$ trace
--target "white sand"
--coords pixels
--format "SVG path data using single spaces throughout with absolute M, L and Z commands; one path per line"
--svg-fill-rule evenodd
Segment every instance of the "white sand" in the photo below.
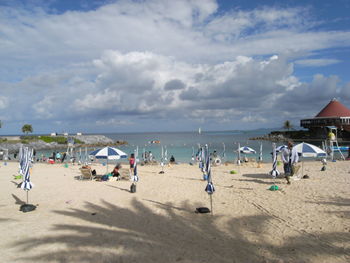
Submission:
M 24 213 L 19 211 L 20 206 L 26 199 L 26 192 L 15 186 L 21 181 L 12 179 L 17 173 L 18 163 L 1 164 L 0 171 L 0 240 L 1 262 L 319 262 L 350 262 L 350 161 L 329 163 L 325 172 L 320 171 L 320 162 L 306 162 L 304 170 L 311 178 L 292 182 L 291 186 L 283 179 L 277 179 L 276 183 L 282 190 L 274 192 L 267 189 L 272 185 L 272 180 L 267 174 L 271 169 L 271 163 L 259 168 L 254 164 L 246 164 L 240 167 L 233 165 L 213 167 L 213 179 L 216 190 L 212 197 L 214 215 L 193 213 L 196 207 L 205 206 L 210 208 L 210 198 L 204 190 L 206 185 L 197 166 L 183 164 L 165 168 L 165 174 L 159 174 L 160 166 L 138 166 L 140 181 L 137 185 L 137 193 L 129 193 L 131 182 L 126 180 L 102 182 L 75 180 L 80 173 L 77 165 L 66 168 L 61 165 L 35 164 L 31 177 L 35 187 L 29 193 L 29 202 L 38 206 L 35 211 Z M 94 165 L 99 174 L 105 172 L 106 167 Z M 229 174 L 230 170 L 237 170 L 239 174 Z

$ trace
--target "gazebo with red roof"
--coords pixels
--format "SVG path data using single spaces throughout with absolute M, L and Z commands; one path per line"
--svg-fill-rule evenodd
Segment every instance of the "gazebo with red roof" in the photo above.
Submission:
M 311 130 L 314 130 L 331 126 L 334 126 L 341 130 L 350 131 L 350 110 L 342 104 L 336 99 L 332 99 L 314 118 L 310 119 L 304 119 L 300 121 L 300 126 L 307 128 Z

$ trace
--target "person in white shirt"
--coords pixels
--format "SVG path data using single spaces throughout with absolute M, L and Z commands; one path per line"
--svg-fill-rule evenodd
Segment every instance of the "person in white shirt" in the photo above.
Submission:
M 290 184 L 290 177 L 293 176 L 293 175 L 295 171 L 295 166 L 297 163 L 299 159 L 298 153 L 297 152 L 295 148 L 293 148 L 293 143 L 290 141 L 288 141 L 288 147 L 287 147 L 282 150 L 282 159 L 284 166 L 285 177 L 287 181 L 287 184 Z

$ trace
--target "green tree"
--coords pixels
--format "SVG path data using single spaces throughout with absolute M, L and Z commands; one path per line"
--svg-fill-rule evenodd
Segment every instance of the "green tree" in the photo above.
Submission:
M 31 125 L 29 124 L 25 124 L 24 126 L 23 124 L 22 131 L 22 132 L 26 134 L 27 136 L 28 133 L 32 133 L 33 131 L 33 129 Z
M 286 120 L 284 123 L 283 128 L 288 130 L 289 132 L 290 128 L 291 130 L 293 126 L 289 120 Z

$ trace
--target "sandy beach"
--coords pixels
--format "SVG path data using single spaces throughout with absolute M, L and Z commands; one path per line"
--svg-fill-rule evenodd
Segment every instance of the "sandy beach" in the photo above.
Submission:
M 304 162 L 304 172 L 311 178 L 294 181 L 289 186 L 283 178 L 275 179 L 280 191 L 269 191 L 273 179 L 268 175 L 272 164 L 265 164 L 259 169 L 255 163 L 249 163 L 239 167 L 233 164 L 212 167 L 213 179 L 216 190 L 212 197 L 214 214 L 198 214 L 194 212 L 196 207 L 210 207 L 210 198 L 204 190 L 206 184 L 198 167 L 187 164 L 180 164 L 165 168 L 165 174 L 159 174 L 160 166 L 138 166 L 139 180 L 136 193 L 129 193 L 131 182 L 127 180 L 99 182 L 77 179 L 80 173 L 78 164 L 65 167 L 61 164 L 51 165 L 37 162 L 32 169 L 31 179 L 35 186 L 29 193 L 29 203 L 37 205 L 37 210 L 26 213 L 19 211 L 20 205 L 26 201 L 26 192 L 16 186 L 21 180 L 14 180 L 19 164 L 11 161 L 6 167 L 2 162 L 0 169 L 0 228 L 2 235 L 0 242 L 1 262 L 319 262 L 350 262 L 350 166 L 346 160 L 327 164 L 327 171 L 321 172 L 321 162 Z M 107 168 L 99 164 L 93 164 L 98 174 L 103 174 Z M 229 174 L 234 169 L 238 174 Z

